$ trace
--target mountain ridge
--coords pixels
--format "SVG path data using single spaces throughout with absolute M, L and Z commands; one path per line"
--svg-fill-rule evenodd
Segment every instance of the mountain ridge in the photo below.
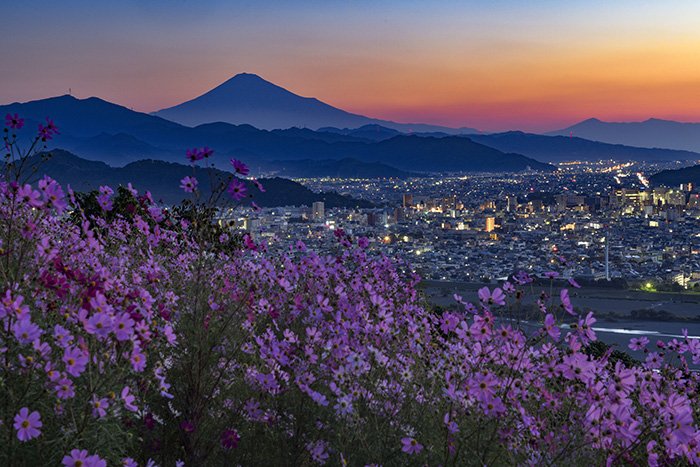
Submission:
M 114 165 L 124 165 L 132 161 L 155 157 L 162 160 L 177 162 L 183 161 L 186 148 L 209 146 L 217 152 L 214 162 L 220 168 L 225 168 L 229 158 L 243 159 L 251 165 L 274 160 L 333 159 L 353 158 L 363 162 L 379 162 L 407 172 L 467 172 L 471 171 L 514 172 L 525 170 L 529 167 L 536 170 L 555 170 L 553 166 L 516 154 L 507 155 L 462 137 L 433 138 L 401 135 L 379 142 L 339 135 L 308 133 L 312 130 L 260 130 L 248 124 L 208 123 L 192 128 L 154 116 L 134 111 L 98 98 L 78 99 L 70 96 L 0 106 L 0 113 L 16 113 L 35 122 L 51 115 L 62 133 L 49 142 L 49 148 L 61 148 L 80 153 L 82 157 L 104 161 Z M 31 134 L 31 130 L 25 130 L 24 134 Z
M 649 177 L 650 183 L 655 186 L 660 185 L 678 188 L 681 184 L 692 183 L 695 187 L 700 186 L 700 165 L 695 165 L 676 169 L 669 169 L 661 171 Z
M 372 118 L 349 112 L 326 103 L 314 97 L 305 97 L 294 93 L 255 74 L 249 73 L 239 73 L 212 89 L 190 100 L 153 112 L 153 114 L 188 126 L 221 121 L 234 124 L 251 123 L 257 128 L 270 130 L 297 127 L 316 129 L 329 126 L 343 128 L 359 127 L 368 124 L 376 124 L 403 131 L 444 131 L 452 134 L 465 133 L 479 133 L 473 128 L 454 128 L 418 123 L 402 123 Z
M 132 183 L 135 188 L 142 192 L 151 191 L 153 198 L 168 204 L 176 204 L 191 197 L 180 188 L 180 179 L 193 174 L 193 168 L 189 165 L 159 160 L 142 160 L 131 162 L 123 167 L 112 167 L 103 162 L 86 160 L 68 151 L 58 149 L 50 151 L 51 157 L 47 160 L 43 159 L 43 153 L 30 158 L 26 165 L 29 172 L 34 172 L 33 182 L 45 174 L 53 178 L 63 185 L 69 185 L 76 191 L 89 191 L 96 190 L 103 184 L 114 188 Z M 267 207 L 311 205 L 314 201 L 324 201 L 328 207 L 373 207 L 373 204 L 364 200 L 358 200 L 330 192 L 315 193 L 297 182 L 279 177 L 259 179 L 266 191 L 261 193 L 250 180 L 245 180 L 247 191 L 254 197 L 244 198 L 243 204 L 248 205 L 254 200 L 259 206 Z M 204 199 L 207 199 L 212 189 L 212 181 L 223 181 L 232 176 L 230 172 L 221 170 L 200 168 L 198 178 Z
M 572 134 L 576 136 L 591 140 L 615 144 L 621 144 L 654 149 L 663 148 L 700 152 L 700 123 L 692 122 L 681 122 L 653 117 L 643 121 L 621 122 L 609 122 L 594 118 L 587 119 L 563 129 L 545 133 L 545 135 L 552 136 L 560 135 L 565 136 Z
M 605 159 L 641 161 L 700 160 L 700 153 L 682 150 L 638 147 L 594 141 L 574 136 L 553 135 L 549 136 L 515 131 L 483 135 L 467 135 L 473 140 L 505 152 L 515 151 L 529 157 L 535 158 L 543 162 L 559 162 L 577 160 L 586 160 L 590 161 Z

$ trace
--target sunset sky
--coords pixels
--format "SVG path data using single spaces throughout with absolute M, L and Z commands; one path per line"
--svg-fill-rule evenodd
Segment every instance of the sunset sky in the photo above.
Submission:
M 700 122 L 700 1 L 603 1 L 473 1 L 351 0 L 285 1 L 125 0 L 108 2 L 88 0 L 26 1 L 3 5 L 0 87 L 0 104 L 65 94 L 70 87 L 77 97 L 96 96 L 143 111 L 154 111 L 193 98 L 242 71 L 253 73 L 301 95 L 312 96 L 346 110 L 384 119 L 474 127 L 484 130 L 520 129 L 534 131 L 554 130 L 593 116 L 606 120 L 644 120 L 651 117 Z

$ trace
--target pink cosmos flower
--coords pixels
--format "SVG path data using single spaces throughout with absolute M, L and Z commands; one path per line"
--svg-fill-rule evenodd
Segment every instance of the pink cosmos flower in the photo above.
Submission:
M 306 448 L 309 452 L 311 456 L 312 460 L 321 465 L 325 464 L 329 456 L 327 449 L 327 443 L 321 440 L 311 443 L 307 444 Z
M 645 336 L 643 336 L 639 338 L 634 338 L 630 339 L 630 342 L 628 346 L 631 350 L 633 350 L 637 351 L 642 350 L 648 345 L 649 341 L 649 339 Z
M 66 365 L 66 370 L 71 376 L 78 377 L 84 372 L 88 361 L 88 356 L 83 353 L 78 347 L 69 347 L 64 352 L 63 361 Z
M 482 409 L 486 415 L 493 416 L 498 416 L 503 414 L 506 410 L 505 404 L 503 403 L 502 399 L 498 397 L 495 397 L 486 401 L 482 401 L 481 404 Z
M 124 341 L 129 340 L 133 332 L 134 321 L 130 317 L 128 313 L 123 313 L 115 318 L 112 328 L 116 338 L 119 341 Z
M 232 179 L 227 189 L 227 191 L 234 200 L 239 201 L 246 197 L 246 192 L 247 190 L 244 183 L 238 179 Z
M 66 378 L 62 378 L 57 382 L 56 389 L 57 398 L 65 400 L 75 397 L 75 392 L 73 383 L 70 379 Z
M 138 410 L 137 406 L 134 403 L 135 399 L 134 395 L 130 394 L 130 388 L 126 385 L 122 390 L 120 396 L 123 402 L 126 409 L 133 412 L 137 412 Z
M 54 123 L 51 119 L 47 118 L 46 121 L 46 125 L 39 124 L 38 128 L 39 138 L 44 142 L 51 140 L 53 136 L 59 134 L 58 129 Z
M 343 416 L 351 414 L 353 411 L 352 397 L 348 395 L 346 395 L 340 398 L 339 398 L 337 403 L 335 404 L 334 408 L 337 414 Z
M 243 239 L 244 241 L 244 246 L 248 249 L 253 251 L 257 251 L 258 247 L 256 243 L 255 243 L 250 235 L 246 234 Z
M 144 371 L 146 364 L 146 356 L 142 353 L 140 349 L 136 347 L 132 352 L 130 357 L 130 361 L 133 369 L 138 372 Z
M 198 181 L 195 177 L 187 176 L 180 181 L 180 188 L 182 188 L 185 192 L 189 193 L 193 193 L 196 189 L 198 185 Z
M 162 209 L 156 206 L 149 206 L 148 211 L 149 215 L 157 222 L 161 222 L 165 219 L 164 214 Z
M 111 198 L 108 196 L 110 195 L 102 194 L 97 197 L 97 202 L 100 207 L 103 211 L 110 212 L 113 208 L 113 204 Z
M 569 297 L 568 289 L 561 289 L 560 294 L 561 305 L 564 310 L 570 315 L 575 316 L 574 308 L 571 302 L 570 295 Z
M 652 440 L 647 443 L 646 448 L 647 453 L 648 457 L 648 463 L 649 467 L 658 467 L 659 463 L 659 454 L 654 451 L 654 449 L 657 445 L 656 441 Z
M 241 161 L 236 159 L 231 159 L 230 162 L 232 165 L 236 173 L 241 174 L 239 175 L 245 176 L 249 174 L 249 169 L 247 165 Z
M 596 335 L 592 328 L 592 326 L 597 320 L 593 317 L 593 313 L 590 311 L 584 319 L 580 319 L 578 324 L 579 326 L 579 332 L 582 333 L 585 338 L 590 341 L 596 341 Z
M 210 147 L 204 146 L 200 151 L 200 156 L 203 158 L 208 158 L 212 156 L 214 152 L 213 149 L 208 148 Z
M 544 326 L 547 333 L 554 341 L 559 340 L 561 334 L 559 329 L 556 325 L 555 317 L 551 314 L 546 314 L 544 321 Z
M 420 453 L 422 451 L 423 447 L 415 438 L 406 437 L 401 439 L 402 447 L 402 451 L 411 455 Z
M 85 329 L 88 334 L 96 335 L 102 338 L 105 338 L 111 332 L 112 328 L 112 319 L 108 314 L 104 313 L 96 313 L 89 318 L 85 324 Z
M 28 441 L 41 435 L 40 428 L 43 426 L 39 412 L 35 411 L 30 413 L 28 407 L 24 407 L 14 416 L 14 427 L 17 432 L 17 438 L 22 442 Z
M 38 183 L 38 187 L 43 194 L 44 203 L 49 207 L 55 209 L 58 214 L 61 214 L 67 206 L 67 202 L 65 200 L 65 196 L 61 187 L 56 181 L 45 175 Z
M 8 113 L 5 117 L 5 125 L 10 128 L 18 130 L 22 128 L 24 124 L 24 119 L 19 117 L 20 116 L 16 113 L 13 115 Z
M 29 344 L 40 337 L 41 333 L 41 330 L 39 326 L 33 323 L 29 319 L 25 319 L 16 322 L 12 327 L 13 334 L 19 343 L 23 345 Z
M 484 287 L 478 290 L 478 295 L 481 301 L 485 305 L 493 305 L 493 304 L 502 306 L 505 305 L 505 301 L 506 297 L 501 288 L 495 288 L 492 293 L 488 287 Z
M 440 322 L 441 323 L 440 328 L 442 332 L 446 334 L 456 329 L 459 323 L 459 317 L 449 312 L 446 312 L 441 315 Z
M 64 456 L 62 460 L 62 464 L 67 467 L 79 467 L 86 466 L 89 455 L 87 450 L 72 449 L 69 455 Z
M 63 465 L 67 467 L 106 467 L 107 465 L 106 461 L 95 454 L 94 455 L 90 455 L 87 450 L 72 449 L 69 455 L 64 456 L 62 460 Z M 133 459 L 131 464 L 124 463 L 125 466 L 134 466 Z
M 568 282 L 572 287 L 579 289 L 577 288 L 581 288 L 577 281 L 572 278 L 570 278 L 569 277 Z
M 72 342 L 73 337 L 66 329 L 61 326 L 57 324 L 54 328 L 53 336 L 56 341 L 64 348 Z
M 41 194 L 37 191 L 33 189 L 31 185 L 26 184 L 18 190 L 17 195 L 18 199 L 32 207 L 40 208 L 43 204 L 40 198 Z
M 240 440 L 240 437 L 237 431 L 233 429 L 227 428 L 221 435 L 221 445 L 224 449 L 228 450 L 237 448 L 238 444 Z
M 107 413 L 106 410 L 109 406 L 109 402 L 106 398 L 98 399 L 97 395 L 93 395 L 91 404 L 92 406 L 92 415 L 96 418 L 101 418 L 105 417 Z
M 513 276 L 513 280 L 519 285 L 525 285 L 525 284 L 533 282 L 533 280 L 531 276 L 527 273 L 523 271 L 519 271 L 516 275 Z
M 650 352 L 652 353 L 649 353 L 645 361 L 645 366 L 650 369 L 657 369 L 661 366 L 663 362 L 663 358 L 659 354 L 655 352 Z
M 266 191 L 263 186 L 257 179 L 253 179 L 252 182 L 257 188 L 260 192 L 264 192 Z
M 194 149 L 187 149 L 186 152 L 186 157 L 189 161 L 193 163 L 202 159 L 203 159 L 203 156 L 200 150 L 196 148 L 192 148 Z
M 110 186 L 106 185 L 104 186 L 99 186 L 98 190 L 99 192 L 100 193 L 105 195 L 110 196 L 114 194 L 114 191 Z

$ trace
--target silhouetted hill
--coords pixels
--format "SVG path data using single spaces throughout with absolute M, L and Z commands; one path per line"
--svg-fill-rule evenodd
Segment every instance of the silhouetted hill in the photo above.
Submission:
M 316 133 L 322 133 L 320 134 L 330 133 L 349 136 L 371 141 L 381 141 L 402 134 L 400 131 L 374 124 L 370 124 L 357 128 L 345 128 L 341 129 L 333 127 L 327 127 L 319 128 Z
M 222 122 L 205 124 L 192 128 L 122 107 L 96 98 L 78 99 L 68 96 L 0 107 L 0 114 L 10 112 L 38 120 L 44 115 L 53 117 L 62 133 L 50 142 L 49 148 L 61 148 L 77 153 L 86 158 L 106 162 L 111 165 L 121 165 L 146 158 L 156 158 L 173 162 L 183 162 L 186 148 L 210 146 L 217 154 L 213 161 L 221 169 L 226 169 L 230 157 L 241 158 L 253 166 L 275 160 L 318 160 L 351 158 L 366 162 L 378 162 L 406 171 L 436 172 L 453 171 L 481 171 L 504 172 L 521 171 L 528 167 L 539 170 L 553 170 L 551 166 L 517 154 L 505 154 L 462 137 L 447 137 L 441 138 L 400 135 L 377 143 L 343 135 L 324 133 L 314 135 L 311 130 L 295 129 L 276 131 L 260 130 L 250 125 L 234 125 Z M 33 132 L 30 123 L 24 135 Z
M 685 123 L 651 118 L 641 122 L 607 122 L 592 118 L 563 129 L 549 133 L 551 135 L 572 135 L 591 140 L 641 147 L 654 148 L 665 148 L 686 150 L 700 152 L 700 123 Z
M 176 204 L 189 196 L 179 188 L 181 179 L 193 173 L 193 168 L 187 165 L 154 160 L 136 161 L 119 168 L 112 167 L 102 162 L 85 160 L 69 152 L 61 150 L 53 150 L 49 161 L 42 161 L 41 156 L 36 156 L 28 162 L 28 172 L 36 166 L 35 180 L 46 174 L 57 180 L 64 185 L 68 184 L 76 191 L 89 191 L 98 189 L 102 184 L 114 187 L 130 183 L 141 192 L 150 191 L 155 199 L 170 204 Z M 260 180 L 267 191 L 259 192 L 252 183 L 247 182 L 248 193 L 254 194 L 251 200 L 264 207 L 302 205 L 310 205 L 315 201 L 325 201 L 327 207 L 373 207 L 372 203 L 362 200 L 356 200 L 334 193 L 315 193 L 302 185 L 291 180 L 278 177 Z M 196 174 L 203 196 L 208 197 L 211 193 L 211 180 L 216 184 L 229 178 L 231 173 L 215 169 L 206 169 L 198 168 Z M 229 199 L 224 195 L 223 200 Z
M 408 170 L 413 169 L 418 170 L 425 165 L 425 161 L 432 161 L 444 171 L 464 171 L 463 167 L 469 167 L 468 171 L 493 172 L 504 171 L 503 167 L 508 167 L 507 171 L 521 171 L 529 169 L 535 170 L 550 171 L 557 170 L 554 166 L 537 161 L 519 154 L 506 153 L 473 141 L 467 137 L 451 136 L 441 138 L 410 135 L 402 135 L 371 145 L 366 145 L 368 152 L 360 159 L 367 160 L 378 160 L 401 169 Z
M 320 134 L 331 133 L 342 135 L 366 141 L 382 141 L 400 135 L 405 134 L 430 137 L 445 137 L 452 134 L 438 131 L 424 132 L 408 131 L 410 132 L 402 132 L 391 128 L 387 128 L 377 124 L 370 124 L 357 128 L 345 128 L 341 129 L 333 127 L 323 127 L 318 129 L 315 133 L 316 135 Z
M 342 128 L 355 128 L 370 124 L 376 124 L 403 131 L 444 131 L 450 133 L 477 133 L 474 129 L 464 128 L 456 129 L 424 124 L 406 124 L 369 118 L 361 115 L 350 113 L 327 104 L 315 98 L 301 97 L 254 74 L 241 73 L 202 95 L 193 99 L 169 108 L 163 109 L 153 114 L 189 126 L 213 122 L 226 122 L 234 124 L 247 123 L 262 129 L 281 129 L 293 127 L 307 127 L 313 129 L 330 126 Z
M 675 170 L 665 170 L 653 175 L 649 179 L 651 184 L 656 185 L 664 185 L 670 187 L 677 187 L 681 184 L 692 183 L 696 186 L 700 186 L 700 164 Z
M 125 107 L 94 97 L 83 99 L 77 99 L 69 95 L 55 97 L 22 103 L 16 103 L 0 106 L 0 113 L 18 113 L 24 118 L 29 120 L 28 124 L 38 122 L 44 122 L 48 116 L 58 123 L 61 131 L 76 137 L 93 137 L 101 133 L 114 134 L 121 133 L 130 134 L 138 137 L 153 133 L 161 133 L 171 130 L 176 130 L 181 126 L 176 123 L 143 113 L 133 111 Z
M 546 136 L 515 131 L 485 135 L 469 135 L 469 138 L 486 145 L 507 152 L 516 152 L 541 161 L 554 162 L 577 160 L 596 160 L 607 159 L 645 161 L 660 160 L 700 160 L 700 154 L 681 150 L 641 148 L 593 141 L 577 137 L 561 136 Z
M 313 160 L 309 159 L 285 161 L 283 160 L 273 161 L 263 167 L 267 170 L 275 172 L 281 176 L 299 178 L 331 177 L 338 178 L 400 178 L 417 177 L 422 175 L 400 170 L 382 163 L 372 162 L 363 162 L 355 159 L 347 158 L 338 160 Z
M 286 137 L 307 139 L 320 140 L 330 143 L 341 142 L 361 142 L 366 143 L 373 142 L 374 140 L 353 135 L 333 132 L 326 132 L 319 130 L 315 131 L 303 128 L 288 128 L 290 129 L 278 130 L 272 130 L 271 133 L 281 136 Z M 395 134 L 399 134 L 398 130 Z

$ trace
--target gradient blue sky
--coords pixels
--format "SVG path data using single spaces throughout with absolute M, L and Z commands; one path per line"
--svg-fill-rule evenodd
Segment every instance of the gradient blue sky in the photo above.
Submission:
M 531 130 L 553 129 L 593 116 L 609 120 L 641 120 L 651 117 L 700 121 L 700 1 L 496 1 L 327 0 L 311 1 L 133 0 L 117 1 L 26 1 L 2 6 L 3 43 L 1 48 L 0 102 L 22 101 L 66 93 L 69 87 L 77 97 L 97 96 L 143 111 L 157 110 L 197 96 L 239 72 L 252 72 L 302 95 L 313 96 L 349 111 L 400 121 L 418 121 L 493 130 L 516 128 Z

